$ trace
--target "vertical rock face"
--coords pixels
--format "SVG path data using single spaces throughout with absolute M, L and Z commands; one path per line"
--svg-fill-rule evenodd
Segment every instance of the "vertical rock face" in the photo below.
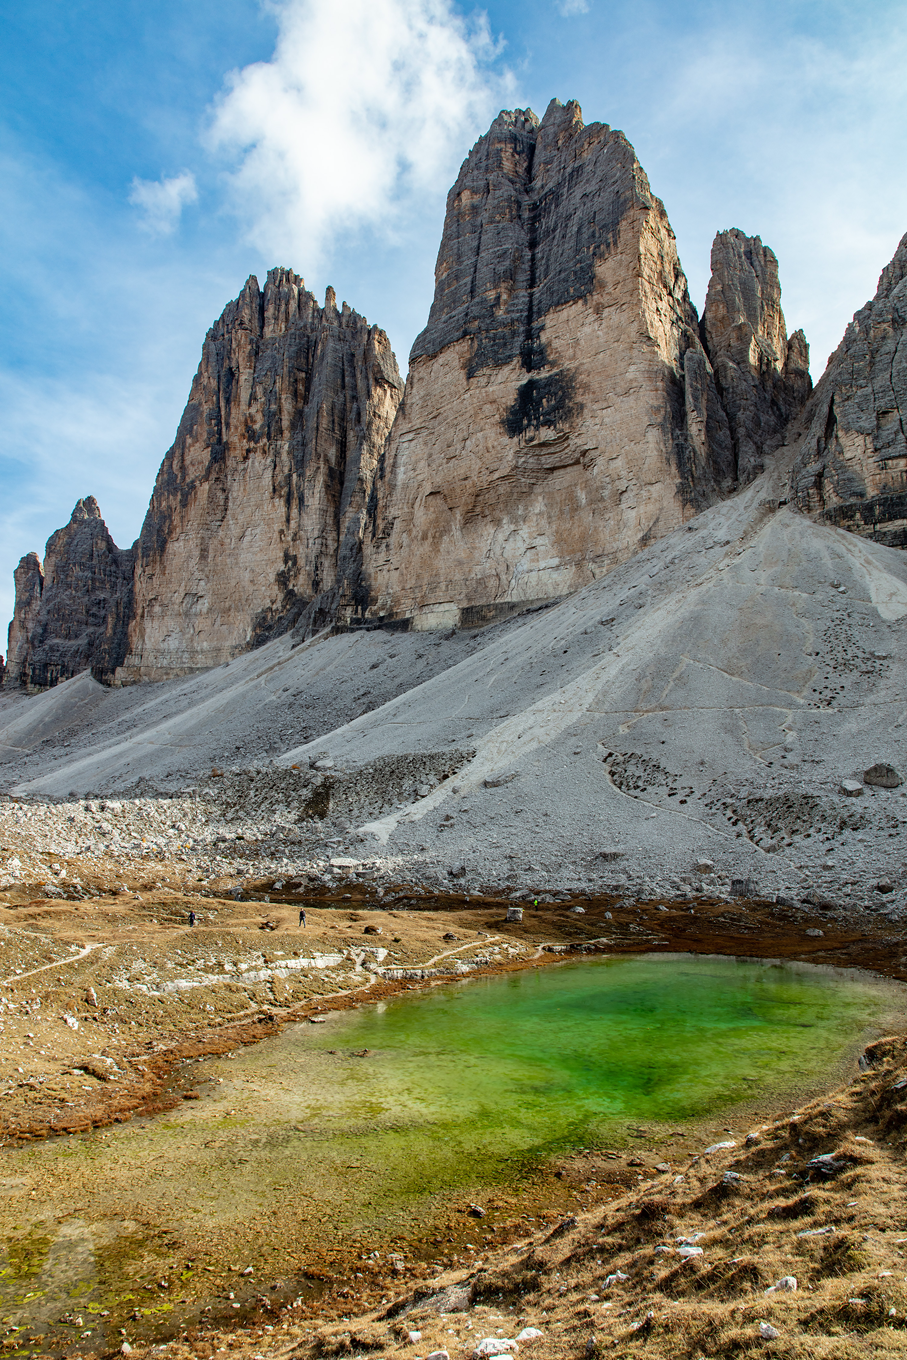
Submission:
M 729 488 L 736 476 L 731 438 L 665 212 L 624 136 L 599 123 L 584 127 L 578 105 L 552 102 L 540 125 L 532 111 L 504 112 L 471 151 L 449 196 L 430 321 L 413 346 L 407 389 L 375 485 L 364 546 L 372 615 L 413 618 L 416 627 L 475 622 L 578 587 L 606 571 Z
M 15 600 L 13 618 L 9 626 L 6 664 L 4 671 L 4 683 L 10 685 L 27 683 L 28 663 L 31 640 L 35 632 L 40 612 L 44 578 L 41 561 L 36 553 L 29 553 L 21 558 L 14 572 Z
M 50 687 L 87 669 L 101 682 L 108 682 L 125 655 L 126 635 L 132 608 L 134 551 L 118 549 L 110 536 L 94 497 L 77 501 L 68 525 L 54 533 L 47 542 L 43 566 L 35 553 L 22 558 L 15 573 L 16 598 L 14 616 L 10 626 L 5 684 L 39 688 Z
M 121 680 L 160 679 L 217 664 L 307 618 L 312 625 L 334 616 L 340 599 L 361 599 L 361 524 L 377 460 L 403 392 L 397 365 L 385 334 L 345 305 L 338 311 L 331 288 L 321 309 L 295 273 L 279 269 L 270 271 L 263 291 L 253 276 L 209 333 L 175 442 L 162 463 L 138 545 L 135 615 Z
M 875 298 L 855 315 L 798 423 L 799 449 L 792 477 L 791 493 L 802 510 L 891 546 L 907 547 L 907 234 L 881 276 Z
M 798 330 L 788 339 L 782 310 L 777 258 L 757 237 L 750 237 L 735 229 L 716 234 L 711 253 L 711 278 L 701 325 L 701 336 L 715 375 L 720 399 L 728 417 L 739 481 L 748 482 L 764 468 L 764 458 L 783 444 L 785 428 L 813 390 L 808 370 L 809 350 L 803 331 Z

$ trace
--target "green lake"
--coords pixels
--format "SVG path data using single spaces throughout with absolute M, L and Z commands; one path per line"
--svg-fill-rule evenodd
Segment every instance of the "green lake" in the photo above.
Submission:
M 456 982 L 328 1016 L 325 1024 L 296 1024 L 256 1046 L 187 1066 L 186 1079 L 203 1097 L 167 1114 L 84 1135 L 4 1150 L 0 1182 L 0 1301 L 6 1322 L 52 1327 L 65 1311 L 102 1333 L 138 1309 L 137 1327 L 163 1328 L 213 1296 L 214 1276 L 197 1273 L 202 1262 L 217 1270 L 256 1261 L 256 1279 L 302 1277 L 313 1250 L 368 1247 L 429 1230 L 433 1216 L 455 1202 L 499 1189 L 511 1195 L 551 1158 L 578 1148 L 621 1147 L 641 1125 L 653 1139 L 688 1122 L 722 1120 L 745 1132 L 752 1111 L 804 1098 L 851 1074 L 861 1046 L 902 1017 L 904 990 L 898 984 L 806 965 L 676 955 L 599 958 Z M 148 1299 L 143 1280 L 166 1273 L 175 1283 L 161 1299 Z

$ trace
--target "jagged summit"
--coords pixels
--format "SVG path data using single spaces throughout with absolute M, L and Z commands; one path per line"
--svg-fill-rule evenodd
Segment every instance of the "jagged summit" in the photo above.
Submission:
M 797 504 L 807 513 L 895 547 L 907 547 L 907 279 L 907 233 L 881 275 L 875 297 L 855 315 L 793 432 L 801 436 L 791 489 Z
M 360 528 L 374 470 L 403 388 L 387 336 L 346 305 L 338 312 L 333 288 L 328 287 L 323 309 L 292 270 L 280 268 L 269 271 L 263 289 L 253 275 L 206 336 L 201 360 L 175 442 L 162 463 L 138 545 L 135 609 L 121 680 L 157 679 L 218 664 L 308 617 L 312 624 L 335 616 L 339 600 L 358 588 Z
M 765 458 L 783 444 L 785 429 L 811 393 L 812 385 L 808 370 L 809 350 L 803 330 L 798 330 L 788 339 L 782 307 L 777 257 L 757 236 L 749 237 L 737 228 L 717 233 L 711 250 L 711 277 L 700 329 L 703 342 L 714 371 L 719 394 L 730 424 L 738 481 L 747 482 L 764 467 Z
M 883 273 L 876 298 L 858 314 L 812 396 L 805 335 L 787 335 L 776 255 L 758 238 L 735 228 L 717 233 L 712 249 L 712 276 L 701 322 L 692 304 L 670 224 L 627 137 L 603 123 L 584 124 L 578 103 L 552 100 L 541 120 L 530 109 L 502 111 L 468 154 L 449 194 L 428 323 L 414 343 L 405 391 L 386 335 L 326 289 L 322 307 L 291 268 L 270 269 L 263 286 L 252 275 L 209 332 L 174 444 L 163 459 L 139 541 L 128 553 L 115 548 L 91 497 L 78 504 L 69 525 L 50 540 L 44 564 L 32 553 L 16 568 L 16 606 L 4 683 L 44 687 L 86 668 L 105 681 L 155 680 L 206 669 L 294 628 L 303 636 L 325 626 L 474 627 L 586 586 L 750 481 L 775 457 L 794 467 L 790 496 L 803 511 L 896 545 L 907 543 L 907 444 L 904 436 L 907 237 Z
M 578 104 L 552 101 L 541 123 L 529 109 L 502 113 L 468 154 L 449 196 L 429 323 L 413 346 L 406 395 L 378 475 L 375 509 L 364 549 L 372 616 L 415 619 L 417 626 L 464 624 L 572 590 L 603 574 L 737 484 L 731 433 L 699 331 L 670 224 L 625 136 L 600 123 L 584 125 Z
M 134 551 L 117 549 L 93 495 L 77 500 L 68 525 L 53 534 L 47 543 L 43 563 L 34 552 L 22 558 L 15 572 L 16 597 L 15 612 L 9 630 L 5 684 L 18 684 L 28 688 L 46 688 L 90 668 L 95 678 L 109 683 L 125 654 L 126 632 L 132 612 Z

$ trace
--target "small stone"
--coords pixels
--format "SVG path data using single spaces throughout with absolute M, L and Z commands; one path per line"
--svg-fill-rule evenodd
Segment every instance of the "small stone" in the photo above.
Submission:
M 313 768 L 317 771 L 327 771 L 335 769 L 335 763 L 333 759 L 329 757 L 325 757 L 314 762 Z
M 863 790 L 863 786 L 860 781 L 853 779 L 845 779 L 841 781 L 840 792 L 844 795 L 850 797 L 857 797 L 862 796 Z
M 486 788 L 491 789 L 501 787 L 515 780 L 518 776 L 517 771 L 498 776 L 493 776 L 485 778 L 483 782 Z
M 696 1246 L 682 1246 L 677 1249 L 677 1254 L 684 1259 L 692 1258 L 703 1254 L 703 1248 Z
M 520 1348 L 515 1340 L 499 1338 L 484 1338 L 475 1348 L 472 1353 L 474 1360 L 489 1360 L 493 1357 L 515 1353 Z
M 898 788 L 903 782 L 902 777 L 894 767 L 886 763 L 877 763 L 863 772 L 863 781 L 867 785 L 889 789 Z
M 515 1338 L 515 1342 L 522 1343 L 538 1339 L 544 1334 L 540 1329 L 531 1326 L 527 1326 L 519 1332 Z M 431 1356 L 427 1359 L 431 1360 Z
M 382 927 L 374 925 L 366 925 L 364 929 L 363 933 L 367 935 L 381 935 L 383 932 Z
M 410 1330 L 408 1334 L 409 1341 L 414 1344 L 420 1341 L 422 1337 L 422 1334 L 420 1330 Z
M 808 928 L 805 933 L 808 937 L 823 937 L 825 932 L 820 929 L 816 928 Z
M 875 886 L 875 890 L 881 894 L 891 894 L 894 890 L 894 884 L 888 879 L 880 879 Z
M 762 1321 L 759 1325 L 759 1334 L 762 1339 L 769 1340 L 775 1340 L 780 1338 L 780 1332 L 770 1324 Z
M 718 1151 L 732 1149 L 736 1147 L 736 1143 L 731 1140 L 724 1140 L 711 1145 L 704 1150 L 704 1155 L 709 1155 Z
M 449 1352 L 446 1350 L 432 1351 L 426 1358 L 426 1360 L 450 1360 Z
M 781 1277 L 775 1284 L 764 1291 L 766 1295 L 776 1292 L 793 1292 L 797 1290 L 798 1286 L 796 1277 L 789 1275 Z
M 619 860 L 625 856 L 626 851 L 616 848 L 606 848 L 598 852 L 599 857 L 606 862 L 614 862 Z
M 471 1204 L 467 1211 L 469 1215 L 475 1218 L 484 1218 L 486 1215 L 486 1210 L 477 1204 Z
M 425 784 L 417 786 L 417 796 L 420 798 L 428 797 L 432 791 L 430 786 Z
M 507 908 L 506 921 L 509 922 L 522 922 L 523 918 L 523 908 L 521 907 L 512 906 Z
M 585 909 L 580 906 L 574 906 L 568 909 L 569 914 L 585 914 Z
M 132 1354 L 133 1349 L 131 1345 L 126 1340 L 120 1345 L 120 1353 L 126 1355 Z
M 697 873 L 704 874 L 712 873 L 715 867 L 714 862 L 706 858 L 700 858 L 695 862 L 695 866 Z
M 89 1006 L 97 1008 L 98 1004 L 98 1000 L 97 995 L 93 987 L 89 987 L 86 992 L 85 997 L 85 1003 Z
M 807 1170 L 829 1178 L 845 1170 L 846 1161 L 836 1159 L 830 1154 L 823 1154 L 810 1159 L 807 1163 Z

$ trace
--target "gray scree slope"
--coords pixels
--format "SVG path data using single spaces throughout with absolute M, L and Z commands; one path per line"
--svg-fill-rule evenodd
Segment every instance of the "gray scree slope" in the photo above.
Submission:
M 3 784 L 21 794 L 60 796 L 89 790 L 126 791 L 143 775 L 159 785 L 204 787 L 212 765 L 224 762 L 228 731 L 246 733 L 236 766 L 303 767 L 327 755 L 344 818 L 324 823 L 355 857 L 385 860 L 427 882 L 493 883 L 517 891 L 556 886 L 678 891 L 703 856 L 730 878 L 751 879 L 764 891 L 836 893 L 838 901 L 881 901 L 873 885 L 887 875 L 902 885 L 907 805 L 904 789 L 866 789 L 860 799 L 845 798 L 840 784 L 879 760 L 903 769 L 907 755 L 907 560 L 902 553 L 777 506 L 790 469 L 782 462 L 746 488 L 567 600 L 486 630 L 449 639 L 375 632 L 327 637 L 298 646 L 285 637 L 197 679 L 130 691 L 106 691 L 84 676 L 35 699 L 7 693 L 0 704 Z M 450 758 L 456 771 L 382 805 L 375 774 L 395 759 L 418 754 Z M 392 663 L 405 692 L 355 717 L 354 696 Z M 274 732 L 288 693 L 300 695 L 293 719 Z M 904 905 L 899 891 L 884 902 Z

